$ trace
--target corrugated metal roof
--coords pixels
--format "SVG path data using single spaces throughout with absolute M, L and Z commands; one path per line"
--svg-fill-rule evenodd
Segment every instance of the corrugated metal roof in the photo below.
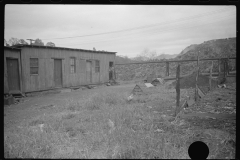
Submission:
M 88 50 L 82 49 L 72 48 L 58 47 L 44 46 L 32 45 L 18 44 L 19 45 L 14 45 L 14 47 L 19 47 L 17 48 L 26 47 L 30 47 L 41 48 L 56 49 L 68 50 L 83 51 L 88 52 L 101 53 L 114 54 L 118 52 L 114 52 L 100 51 Z

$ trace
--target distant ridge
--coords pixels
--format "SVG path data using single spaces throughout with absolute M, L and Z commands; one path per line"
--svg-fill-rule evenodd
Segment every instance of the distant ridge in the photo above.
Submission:
M 173 60 L 192 59 L 197 59 L 198 52 L 200 59 L 211 58 L 236 57 L 236 38 L 234 37 L 232 38 L 218 39 L 206 41 L 200 44 L 193 44 L 187 47 L 178 54 Z M 166 65 L 163 63 L 159 63 L 157 64 L 154 63 L 150 64 L 127 65 L 116 65 L 116 70 L 117 76 L 119 80 L 127 80 L 142 79 L 146 79 L 147 76 L 152 75 L 156 77 L 164 77 L 166 70 Z M 196 62 L 188 62 L 190 63 L 185 63 L 181 65 L 181 75 L 190 74 L 196 67 Z M 200 72 L 205 72 L 203 73 L 209 72 L 209 68 L 212 62 L 209 61 L 201 61 L 200 64 Z M 176 63 L 171 63 L 169 70 L 170 70 L 170 76 L 173 76 L 176 72 Z M 236 65 L 235 60 L 231 60 L 229 64 L 229 69 L 233 71 L 236 70 Z M 213 72 L 218 72 L 218 63 L 219 62 L 215 61 L 213 67 Z M 134 62 L 132 59 L 126 58 L 124 60 L 125 63 L 129 63 Z M 155 61 L 160 61 L 159 59 Z

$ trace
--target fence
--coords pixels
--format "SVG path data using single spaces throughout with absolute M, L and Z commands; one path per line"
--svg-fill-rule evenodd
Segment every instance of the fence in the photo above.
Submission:
M 231 57 L 227 58 L 213 58 L 203 59 L 199 59 L 199 61 L 213 61 L 218 61 L 218 75 L 221 71 L 221 64 L 223 64 L 224 68 L 223 66 L 224 73 L 229 74 L 229 64 L 230 60 L 234 60 L 237 58 L 235 57 Z M 196 61 L 197 62 L 198 60 L 196 59 L 194 60 L 175 60 L 161 61 L 145 62 L 137 62 L 133 63 L 119 64 L 114 64 L 117 65 L 125 65 L 138 64 L 142 64 L 159 63 L 165 63 L 166 65 L 166 72 L 165 74 L 167 78 L 169 75 L 169 69 L 170 63 L 172 63 L 176 62 L 180 64 L 184 62 L 192 62 Z

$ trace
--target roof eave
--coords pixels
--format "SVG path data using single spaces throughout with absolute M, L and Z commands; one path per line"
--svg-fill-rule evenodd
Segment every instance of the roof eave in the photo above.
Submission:
M 88 52 L 97 53 L 102 53 L 111 54 L 115 54 L 118 52 L 110 52 L 96 51 L 89 50 L 79 49 L 69 48 L 61 47 L 57 47 L 45 46 L 31 45 L 25 45 L 19 44 L 21 45 L 16 45 L 16 47 L 34 47 L 43 48 L 56 49 L 60 49 L 71 50 Z

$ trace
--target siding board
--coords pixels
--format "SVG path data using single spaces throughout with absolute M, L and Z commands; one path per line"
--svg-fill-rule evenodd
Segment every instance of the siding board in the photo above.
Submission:
M 92 61 L 92 83 L 100 83 L 108 81 L 108 71 L 109 61 L 115 61 L 115 54 L 94 53 L 81 51 L 64 50 L 58 49 L 39 48 L 35 48 L 23 47 L 22 50 L 22 61 L 24 85 L 24 91 L 28 92 L 47 89 L 54 88 L 54 58 L 62 58 L 62 73 L 63 87 L 69 87 L 73 86 L 86 85 L 86 60 L 91 59 Z M 39 58 L 39 74 L 36 80 L 36 77 L 30 76 L 30 72 L 29 59 L 30 57 Z M 72 74 L 70 72 L 70 57 L 76 57 L 76 73 Z M 95 60 L 100 60 L 100 73 L 95 73 Z

